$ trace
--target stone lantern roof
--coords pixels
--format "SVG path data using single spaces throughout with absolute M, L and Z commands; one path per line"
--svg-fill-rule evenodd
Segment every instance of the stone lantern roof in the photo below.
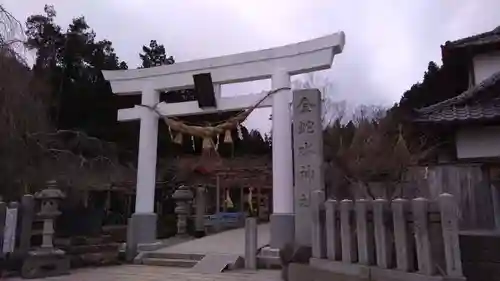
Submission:
M 57 185 L 56 181 L 48 181 L 47 184 L 47 188 L 35 193 L 34 196 L 37 199 L 61 199 L 65 198 L 65 194 L 60 190 L 56 188 L 58 186 Z

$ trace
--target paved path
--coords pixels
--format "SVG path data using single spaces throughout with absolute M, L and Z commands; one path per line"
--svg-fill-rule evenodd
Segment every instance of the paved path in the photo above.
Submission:
M 70 275 L 46 278 L 42 279 L 30 279 L 34 281 L 126 281 L 216 281 L 280 281 L 280 271 L 265 270 L 251 271 L 231 271 L 223 273 L 213 274 L 203 274 L 190 272 L 189 268 L 160 267 L 140 265 L 124 265 L 122 266 L 92 268 L 73 270 Z M 26 279 L 16 278 L 9 278 L 3 280 L 14 281 L 20 281 Z
M 245 238 L 245 228 L 240 228 L 238 229 L 230 230 L 196 239 L 157 250 L 156 252 L 177 253 L 189 253 L 206 254 L 211 253 L 234 254 L 244 256 Z M 269 224 L 258 225 L 258 248 L 269 244 L 270 238 L 270 231 Z

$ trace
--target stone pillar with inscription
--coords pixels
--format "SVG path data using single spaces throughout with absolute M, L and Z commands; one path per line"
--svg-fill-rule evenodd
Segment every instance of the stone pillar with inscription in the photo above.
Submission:
M 294 174 L 295 184 L 294 188 L 295 236 L 295 243 L 303 245 L 311 245 L 311 226 L 310 197 L 312 191 L 324 189 L 323 162 L 323 145 L 321 115 L 322 104 L 320 91 L 316 89 L 306 89 L 294 91 L 293 102 L 293 133 L 294 167 Z

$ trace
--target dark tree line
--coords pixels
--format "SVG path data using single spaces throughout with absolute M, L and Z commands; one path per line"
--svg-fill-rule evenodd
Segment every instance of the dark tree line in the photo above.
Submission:
M 449 61 L 445 60 L 440 68 L 434 61 L 429 62 L 427 69 L 424 73 L 422 81 L 414 84 L 403 95 L 400 100 L 398 107 L 407 110 L 413 110 L 419 108 L 428 106 L 455 96 L 466 90 L 468 85 L 468 79 L 464 79 L 457 72 L 456 61 Z

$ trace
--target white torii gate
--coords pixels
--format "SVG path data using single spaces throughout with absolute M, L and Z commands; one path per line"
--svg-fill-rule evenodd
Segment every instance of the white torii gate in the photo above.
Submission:
M 220 88 L 222 84 L 235 83 L 272 78 L 272 89 L 289 88 L 291 84 L 290 75 L 306 73 L 330 68 L 335 55 L 342 52 L 346 37 L 342 31 L 328 36 L 275 48 L 213 58 L 185 62 L 143 69 L 103 71 L 104 78 L 109 81 L 113 92 L 118 95 L 141 95 L 142 104 L 148 106 L 156 106 L 160 114 L 167 116 L 181 116 L 247 109 L 256 104 L 267 93 L 222 98 Z M 292 238 L 294 205 L 292 147 L 290 102 L 292 97 L 291 90 L 280 90 L 269 97 L 260 107 L 272 107 L 272 130 L 273 213 L 271 217 L 271 247 L 278 247 Z M 158 127 L 158 114 L 143 106 L 135 106 L 134 108 L 118 109 L 118 121 L 140 120 L 140 131 L 135 212 L 132 216 L 133 220 L 135 240 L 142 245 L 156 242 L 156 215 L 154 211 L 154 201 L 156 174 Z M 174 103 L 159 102 L 159 92 L 194 87 L 193 74 L 210 73 L 214 85 L 217 108 L 200 108 L 197 101 Z

